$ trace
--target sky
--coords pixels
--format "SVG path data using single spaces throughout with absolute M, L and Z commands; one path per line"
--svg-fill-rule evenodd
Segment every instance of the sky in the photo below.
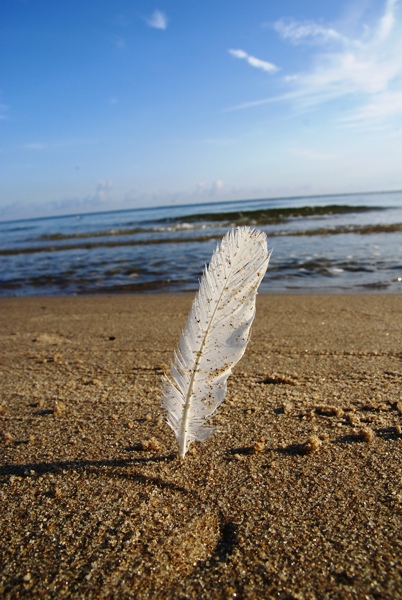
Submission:
M 2 0 L 0 7 L 0 220 L 153 206 L 262 198 L 402 189 L 402 0 L 340 0 L 334 3 L 317 0 L 115 0 Z

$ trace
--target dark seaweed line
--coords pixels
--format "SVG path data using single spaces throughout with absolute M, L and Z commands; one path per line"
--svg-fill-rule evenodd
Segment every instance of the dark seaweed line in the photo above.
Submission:
M 354 233 L 364 235 L 374 233 L 393 233 L 402 231 L 402 223 L 398 223 L 396 224 L 383 224 L 377 225 L 355 226 L 349 226 L 337 228 L 323 228 L 290 232 L 289 232 L 284 235 L 301 236 L 326 235 L 333 235 Z
M 239 222 L 243 220 L 254 220 L 256 224 L 272 224 L 281 223 L 293 217 L 304 217 L 356 213 L 381 210 L 386 210 L 387 207 L 380 207 L 340 205 L 335 205 L 317 206 L 290 207 L 263 209 L 258 209 L 250 211 L 241 211 L 210 213 L 201 213 L 171 218 L 162 219 L 158 222 L 174 222 L 183 221 L 187 222 L 210 221 L 214 222 L 221 221 L 232 221 Z
M 97 242 L 91 242 L 87 243 L 55 246 L 45 246 L 15 249 L 6 249 L 0 250 L 0 256 L 10 256 L 14 255 L 79 250 L 89 250 L 97 248 L 109 248 L 129 246 L 138 246 L 168 244 L 174 244 L 207 242 L 215 239 L 221 239 L 222 235 L 211 235 L 199 236 L 191 238 L 186 237 L 180 238 L 170 238 L 146 240 L 141 240 Z M 268 237 L 302 236 L 325 235 L 354 234 L 391 233 L 402 231 L 402 223 L 393 224 L 358 226 L 345 227 L 336 229 L 325 228 L 297 231 L 288 231 L 270 232 Z
M 128 246 L 138 246 L 160 244 L 175 244 L 180 243 L 203 242 L 209 241 L 215 239 L 220 239 L 222 235 L 213 235 L 209 236 L 202 236 L 194 238 L 179 238 L 159 239 L 136 241 L 135 240 L 127 241 L 96 242 L 90 243 L 56 246 L 45 246 L 33 248 L 10 249 L 0 250 L 0 256 L 5 256 L 49 252 L 55 252 L 77 250 L 89 250 L 104 247 L 110 248 Z
M 364 212 L 372 210 L 385 210 L 385 207 L 354 207 L 346 205 L 328 205 L 323 207 L 311 206 L 296 208 L 287 207 L 283 208 L 260 209 L 251 211 L 245 211 L 210 213 L 199 214 L 182 217 L 168 218 L 155 221 L 159 223 L 198 221 L 222 222 L 226 226 L 231 224 L 270 225 L 283 224 L 291 218 L 329 215 L 360 212 Z M 110 229 L 102 231 L 73 233 L 69 234 L 56 233 L 42 235 L 36 239 L 42 241 L 57 241 L 71 239 L 77 239 L 112 236 L 118 236 L 155 233 L 155 228 L 137 228 Z
M 42 241 L 56 241 L 70 239 L 76 239 L 89 238 L 111 236 L 132 235 L 140 233 L 147 233 L 154 232 L 154 229 L 131 228 L 115 230 L 96 231 L 91 233 L 87 232 L 70 234 L 54 233 L 56 234 L 46 234 L 42 235 L 37 238 Z

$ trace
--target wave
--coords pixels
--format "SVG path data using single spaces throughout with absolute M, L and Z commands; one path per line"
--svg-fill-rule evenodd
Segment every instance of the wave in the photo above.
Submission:
M 328 235 L 349 234 L 358 234 L 362 235 L 384 233 L 402 232 L 402 223 L 396 223 L 394 224 L 384 224 L 366 225 L 362 226 L 358 225 L 348 225 L 330 228 L 307 229 L 289 232 L 274 232 L 273 237 L 278 235 L 301 236 Z
M 148 227 L 122 228 L 102 230 L 104 231 L 65 233 L 57 233 L 43 234 L 35 239 L 42 241 L 61 241 L 69 239 L 85 239 L 101 237 L 106 237 L 127 236 L 141 234 L 148 234 L 158 232 L 165 232 L 186 231 L 196 229 L 196 226 L 189 223 L 179 223 L 173 225 Z M 201 226 L 200 229 L 206 229 L 206 226 Z
M 337 205 L 318 206 L 288 207 L 282 207 L 266 209 L 260 209 L 249 211 L 216 212 L 206 213 L 200 213 L 165 219 L 161 219 L 161 221 L 179 221 L 195 222 L 208 221 L 213 222 L 232 223 L 238 225 L 267 225 L 285 223 L 288 219 L 337 215 L 351 213 L 357 213 L 382 210 L 386 210 L 386 207 L 374 206 L 363 206 Z
M 20 248 L 8 248 L 0 250 L 0 256 L 7 256 L 48 252 L 46 253 L 80 250 L 90 250 L 98 248 L 111 248 L 127 246 L 143 246 L 169 244 L 202 243 L 221 239 L 221 233 L 216 234 L 188 237 L 177 237 L 155 238 L 138 240 L 124 240 L 91 242 L 63 245 L 50 245 Z M 402 223 L 389 224 L 367 225 L 360 226 L 358 225 L 349 225 L 330 228 L 326 228 L 306 229 L 294 231 L 281 230 L 275 231 L 269 233 L 269 238 L 282 237 L 321 236 L 356 234 L 362 235 L 377 234 L 382 234 L 402 232 Z
M 49 233 L 40 235 L 36 239 L 40 241 L 62 241 L 70 239 L 87 239 L 103 237 L 119 237 L 163 233 L 182 232 L 213 228 L 220 224 L 223 228 L 232 225 L 244 225 L 257 226 L 283 224 L 290 220 L 317 217 L 385 210 L 385 207 L 354 206 L 348 205 L 327 205 L 321 206 L 288 207 L 239 211 L 223 211 L 212 213 L 203 213 L 158 219 L 155 221 L 156 225 L 150 226 L 145 225 L 121 228 L 114 228 L 96 231 L 62 232 Z
M 48 252 L 55 252 L 79 250 L 89 250 L 99 248 L 111 248 L 123 246 L 141 246 L 167 244 L 191 243 L 198 242 L 204 242 L 216 239 L 221 239 L 222 235 L 207 235 L 190 238 L 186 237 L 178 238 L 159 238 L 140 240 L 107 241 L 103 242 L 90 242 L 78 244 L 47 246 L 28 247 L 24 248 L 4 249 L 0 249 L 0 256 L 9 256 L 23 254 L 28 254 Z

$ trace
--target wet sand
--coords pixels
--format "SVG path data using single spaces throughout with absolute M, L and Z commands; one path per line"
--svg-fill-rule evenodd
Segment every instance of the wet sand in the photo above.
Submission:
M 162 373 L 166 370 L 192 302 L 192 295 L 140 295 L 116 297 L 6 299 L 0 301 L 1 371 L 0 423 L 0 596 L 4 598 L 270 598 L 295 599 L 402 598 L 402 298 L 396 295 L 346 296 L 259 296 L 251 343 L 229 380 L 227 398 L 214 419 L 216 434 L 202 444 L 195 444 L 182 462 L 178 457 L 175 439 L 160 410 Z

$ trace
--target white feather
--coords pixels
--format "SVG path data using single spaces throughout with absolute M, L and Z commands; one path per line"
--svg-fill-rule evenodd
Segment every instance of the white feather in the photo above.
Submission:
M 204 441 L 214 430 L 206 425 L 224 399 L 227 379 L 236 363 L 240 360 L 246 348 L 254 315 L 257 290 L 267 268 L 270 256 L 265 233 L 245 227 L 240 227 L 227 233 L 213 254 L 210 264 L 205 270 L 186 325 L 182 333 L 171 364 L 170 377 L 164 376 L 163 402 L 167 422 L 174 432 L 178 441 L 180 457 L 184 457 L 192 441 Z

